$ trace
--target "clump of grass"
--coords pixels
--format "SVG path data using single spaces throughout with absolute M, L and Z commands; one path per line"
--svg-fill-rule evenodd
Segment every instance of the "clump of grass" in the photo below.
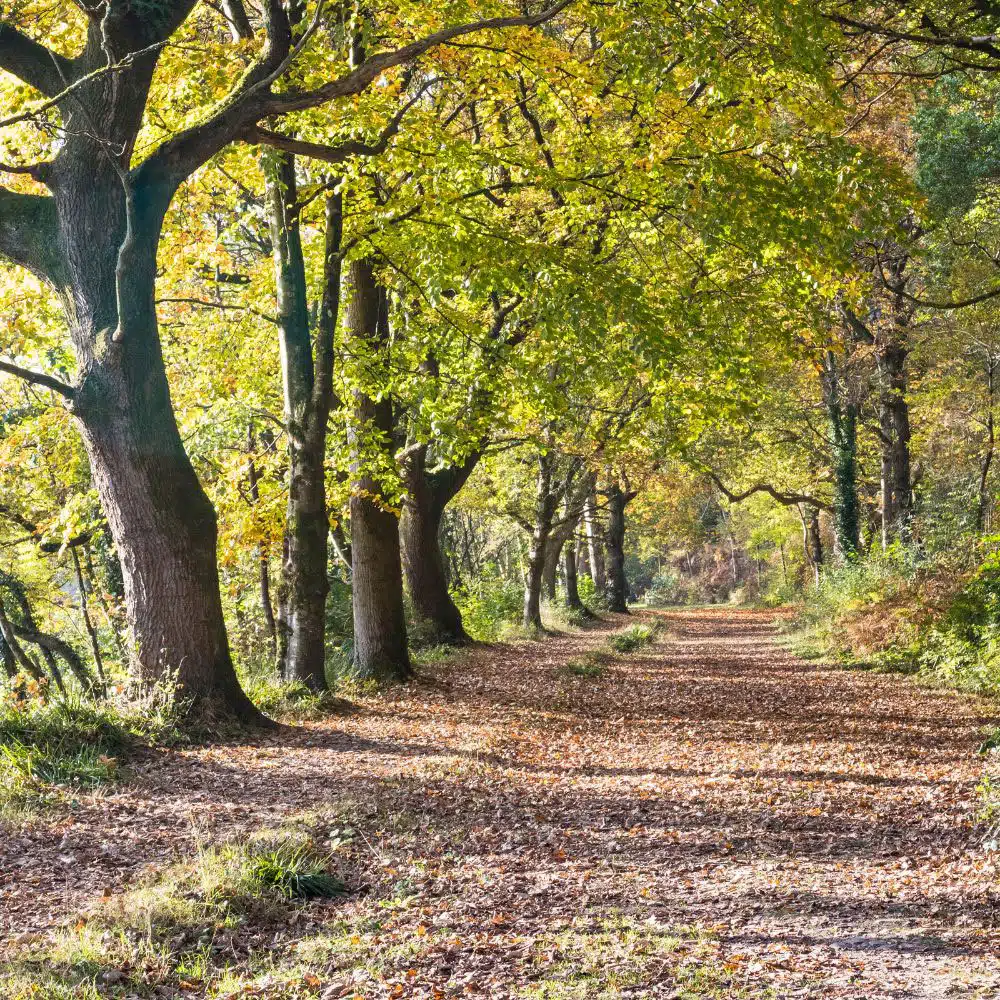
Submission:
M 232 880 L 226 891 L 252 896 L 272 894 L 285 899 L 305 899 L 334 898 L 346 894 L 346 884 L 329 870 L 333 860 L 332 854 L 320 851 L 312 840 L 280 837 L 260 842 L 252 842 L 226 849 L 223 855 L 225 870 Z
M 18 741 L 0 744 L 0 772 L 20 782 L 37 782 L 59 786 L 70 786 L 78 788 L 93 788 L 113 779 L 118 767 L 118 758 L 103 753 L 96 747 L 79 746 L 59 751 L 30 746 Z
M 592 652 L 580 657 L 568 660 L 562 667 L 563 672 L 579 677 L 593 679 L 603 677 L 606 671 L 606 655 L 599 652 Z
M 645 624 L 635 624 L 611 636 L 608 644 L 614 652 L 622 654 L 631 652 L 648 645 L 652 644 L 655 639 L 657 631 L 656 626 Z
M 243 682 L 248 695 L 257 707 L 269 717 L 290 722 L 306 721 L 325 717 L 348 707 L 349 702 L 329 691 L 317 693 L 300 681 L 285 681 L 270 673 L 249 675 Z M 337 691 L 344 686 L 338 683 Z

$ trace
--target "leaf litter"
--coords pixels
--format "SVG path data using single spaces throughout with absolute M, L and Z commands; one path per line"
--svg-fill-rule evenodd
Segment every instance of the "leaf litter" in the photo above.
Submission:
M 641 614 L 665 626 L 653 646 L 603 659 L 601 672 L 578 676 L 563 667 L 602 648 L 624 617 L 547 640 L 478 648 L 433 666 L 421 682 L 359 701 L 360 710 L 243 743 L 151 751 L 131 763 L 126 784 L 82 794 L 64 814 L 6 831 L 0 845 L 0 929 L 11 965 L 50 946 L 68 927 L 80 929 L 136 885 L 205 848 L 283 824 L 304 824 L 336 839 L 349 897 L 290 906 L 279 921 L 254 919 L 213 932 L 201 967 L 110 967 L 97 977 L 98 996 L 148 996 L 380 998 L 478 996 L 566 1000 L 595 997 L 1000 997 L 1000 917 L 996 855 L 982 849 L 975 790 L 984 766 L 975 751 L 996 711 L 985 701 L 920 687 L 903 677 L 841 670 L 797 659 L 775 643 L 775 613 L 716 608 Z

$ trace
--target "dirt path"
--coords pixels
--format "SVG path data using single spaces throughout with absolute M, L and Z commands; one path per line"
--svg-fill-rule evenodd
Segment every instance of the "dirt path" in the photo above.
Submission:
M 432 680 L 399 696 L 366 701 L 361 711 L 253 745 L 151 754 L 128 787 L 86 800 L 62 822 L 5 837 L 0 844 L 0 924 L 16 950 L 34 946 L 72 913 L 130 885 L 144 865 L 163 864 L 205 842 L 281 821 L 302 810 L 327 812 L 357 830 L 353 869 L 360 892 L 346 903 L 315 905 L 266 945 L 275 962 L 298 961 L 319 983 L 315 996 L 588 998 L 593 997 L 1000 997 L 1000 881 L 996 860 L 980 851 L 974 814 L 982 761 L 974 754 L 989 709 L 970 699 L 924 690 L 900 677 L 831 670 L 796 659 L 774 643 L 773 614 L 716 609 L 659 614 L 670 633 L 652 647 L 612 661 L 600 677 L 575 677 L 561 666 L 570 657 L 602 645 L 621 619 L 586 633 L 476 652 L 434 669 Z

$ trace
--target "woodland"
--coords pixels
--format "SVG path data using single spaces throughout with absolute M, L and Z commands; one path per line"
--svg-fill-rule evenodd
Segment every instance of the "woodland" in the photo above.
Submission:
M 882 4 L 856 0 L 392 0 L 0 0 L 0 997 L 27 998 L 591 998 L 1000 997 L 1000 443 L 1000 4 L 979 0 Z

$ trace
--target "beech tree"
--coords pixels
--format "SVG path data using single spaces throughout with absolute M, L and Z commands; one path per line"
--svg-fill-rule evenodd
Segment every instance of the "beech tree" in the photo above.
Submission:
M 296 86 L 294 72 L 313 38 L 325 24 L 322 3 L 294 29 L 288 10 L 276 0 L 267 0 L 256 35 L 261 39 L 247 65 L 231 74 L 228 91 L 193 124 L 184 126 L 147 152 L 139 143 L 158 63 L 196 6 L 193 0 L 167 0 L 139 7 L 115 0 L 96 4 L 78 3 L 80 45 L 74 53 L 62 53 L 30 35 L 30 14 L 0 22 L 0 67 L 39 92 L 44 100 L 15 119 L 58 109 L 60 141 L 52 159 L 15 169 L 48 189 L 48 194 L 0 189 L 0 254 L 33 272 L 60 292 L 79 373 L 75 384 L 6 367 L 65 396 L 79 424 L 121 563 L 137 673 L 150 680 L 175 671 L 185 694 L 205 708 L 253 721 L 259 715 L 241 690 L 231 660 L 218 587 L 215 513 L 197 478 L 177 430 L 158 335 L 155 296 L 157 247 L 164 218 L 178 187 L 218 151 L 246 136 L 257 137 L 256 124 L 359 95 L 393 67 L 410 63 L 435 46 L 473 32 L 545 23 L 566 3 L 529 15 L 489 18 L 450 26 L 392 49 L 373 53 L 359 65 L 315 86 Z

